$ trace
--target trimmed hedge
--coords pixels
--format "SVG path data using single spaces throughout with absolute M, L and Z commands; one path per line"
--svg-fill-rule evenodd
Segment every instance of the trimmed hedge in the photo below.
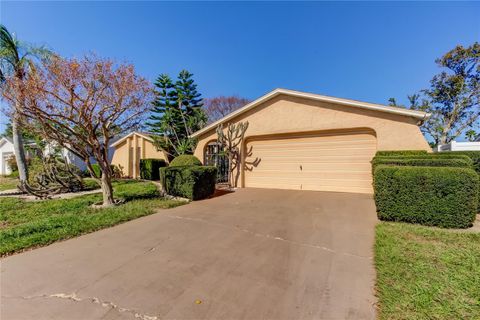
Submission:
M 478 207 L 479 187 L 479 176 L 474 170 L 466 168 L 440 167 L 406 167 L 380 165 L 375 169 L 374 177 L 375 200 L 379 219 L 390 221 L 400 221 L 447 228 L 465 228 L 470 227 L 475 219 Z
M 376 156 L 383 157 L 392 157 L 405 156 L 422 155 L 426 155 L 428 154 L 426 150 L 401 150 L 397 151 L 377 151 Z
M 442 152 L 436 153 L 434 154 L 440 157 L 445 157 L 449 155 L 456 156 L 466 156 L 470 158 L 472 160 L 475 171 L 479 174 L 480 174 L 480 151 L 454 151 L 450 152 Z
M 165 161 L 166 160 L 149 158 L 147 159 L 140 159 L 140 176 L 142 179 L 151 180 L 159 180 L 159 169 L 162 167 L 166 167 L 167 165 Z
M 170 162 L 170 166 L 202 166 L 202 164 L 200 160 L 196 157 L 192 155 L 179 155 Z
M 183 197 L 192 200 L 198 200 L 206 198 L 214 194 L 217 172 L 217 168 L 212 166 L 171 166 L 169 167 L 160 168 L 160 181 L 166 193 L 170 195 Z
M 376 166 L 380 165 L 401 166 L 408 166 L 447 167 L 458 167 L 469 168 L 473 169 L 472 163 L 469 159 L 447 158 L 410 158 L 406 157 L 402 158 L 377 157 L 372 160 L 372 170 L 375 170 Z
M 373 159 L 431 159 L 461 159 L 467 162 L 472 166 L 474 164 L 471 158 L 466 155 L 460 154 L 449 154 L 431 153 L 433 154 L 419 155 L 395 156 L 395 157 L 391 156 L 387 157 L 385 156 L 377 156 Z

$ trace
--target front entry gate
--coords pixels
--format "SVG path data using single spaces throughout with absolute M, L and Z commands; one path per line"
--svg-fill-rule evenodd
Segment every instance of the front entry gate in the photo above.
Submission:
M 209 166 L 213 166 L 217 167 L 217 183 L 224 183 L 228 182 L 228 158 L 223 150 L 222 146 L 215 142 L 214 142 L 207 145 L 206 150 L 204 154 L 204 164 Z

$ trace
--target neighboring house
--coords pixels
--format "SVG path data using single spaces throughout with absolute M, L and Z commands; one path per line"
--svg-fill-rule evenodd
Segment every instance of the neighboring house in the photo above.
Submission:
M 80 158 L 66 148 L 62 148 L 60 151 L 60 155 L 65 159 L 68 164 L 74 165 L 82 171 L 86 171 L 87 169 L 86 163 Z M 47 143 L 47 144 L 43 151 L 45 155 L 53 153 L 57 147 L 57 143 L 55 142 Z M 111 144 L 108 150 L 109 161 L 111 162 L 112 160 L 114 150 Z M 92 164 L 95 164 L 97 161 L 91 156 L 90 160 Z M 112 139 L 113 143 L 118 140 Z
M 7 160 L 14 155 L 13 142 L 11 138 L 4 137 L 0 139 L 0 175 L 7 175 L 11 173 L 11 170 L 8 165 Z M 85 163 L 82 159 L 78 157 L 66 148 L 61 148 L 60 153 L 65 159 L 68 164 L 74 165 L 84 172 L 87 168 Z M 44 155 L 52 154 L 52 153 L 56 152 L 56 145 L 55 141 L 50 143 L 47 143 L 45 147 L 42 151 Z M 24 145 L 27 147 L 34 148 L 37 146 L 34 142 L 27 143 Z M 109 147 L 109 160 L 111 161 L 113 154 L 113 148 Z M 26 147 L 26 155 L 27 158 L 32 156 L 31 151 Z M 91 159 L 92 163 L 96 163 L 95 159 Z
M 14 148 L 13 143 L 11 139 L 6 137 L 2 137 L 0 140 L 0 175 L 6 175 L 11 174 L 11 169 L 8 165 L 8 160 L 12 157 L 14 156 Z
M 436 153 L 437 152 L 458 151 L 480 151 L 480 138 L 477 138 L 476 142 L 459 142 L 453 141 L 448 144 L 440 145 L 435 148 Z
M 114 149 L 111 164 L 115 165 L 121 169 L 123 175 L 127 177 L 136 178 L 140 178 L 140 159 L 145 159 L 149 158 L 162 159 L 168 162 L 167 154 L 163 151 L 158 151 L 153 143 L 153 139 L 149 133 L 132 132 L 122 138 L 121 138 L 110 146 Z
M 14 156 L 14 149 L 13 140 L 8 137 L 2 137 L 0 140 L 0 175 L 8 175 L 12 173 L 12 171 L 8 164 L 8 160 Z M 35 148 L 35 143 L 29 142 L 25 142 L 25 147 Z M 25 151 L 25 156 L 28 158 L 32 156 L 31 150 L 27 149 Z
M 242 148 L 243 154 L 247 154 L 241 171 L 238 187 L 251 187 L 291 189 L 368 193 L 373 193 L 372 182 L 371 161 L 377 150 L 431 150 L 418 125 L 430 115 L 426 113 L 412 110 L 283 89 L 276 89 L 236 111 L 193 134 L 192 137 L 199 140 L 194 154 L 206 164 L 210 164 L 208 160 L 212 158 L 211 152 L 220 148 L 212 148 L 216 143 L 216 129 L 219 124 L 235 123 L 248 121 L 249 125 Z

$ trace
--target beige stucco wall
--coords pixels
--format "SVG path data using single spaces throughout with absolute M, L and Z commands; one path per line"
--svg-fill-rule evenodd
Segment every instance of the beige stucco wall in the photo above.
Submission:
M 377 137 L 377 150 L 431 150 L 417 124 L 419 120 L 408 116 L 400 115 L 317 101 L 309 99 L 280 95 L 234 118 L 231 122 L 249 121 L 249 127 L 245 136 L 246 140 L 256 136 L 329 130 L 364 128 L 372 129 Z M 207 143 L 216 139 L 215 128 L 198 137 L 199 141 L 194 154 L 203 162 L 204 156 L 204 150 Z
M 140 177 L 139 164 L 141 159 L 153 158 L 158 159 L 162 159 L 168 162 L 166 154 L 162 151 L 158 151 L 151 141 L 139 135 L 134 135 L 129 137 L 115 147 L 114 153 L 112 159 L 112 164 L 118 166 L 122 169 L 123 175 L 127 177 L 138 178 Z M 133 148 L 131 153 L 129 148 Z M 132 151 L 137 150 L 137 153 Z

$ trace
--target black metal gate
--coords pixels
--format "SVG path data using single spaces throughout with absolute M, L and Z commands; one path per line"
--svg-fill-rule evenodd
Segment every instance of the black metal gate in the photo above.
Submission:
M 205 165 L 213 166 L 217 167 L 217 183 L 223 183 L 228 182 L 228 158 L 225 154 L 222 147 L 216 143 L 209 143 L 206 148 L 204 162 Z

